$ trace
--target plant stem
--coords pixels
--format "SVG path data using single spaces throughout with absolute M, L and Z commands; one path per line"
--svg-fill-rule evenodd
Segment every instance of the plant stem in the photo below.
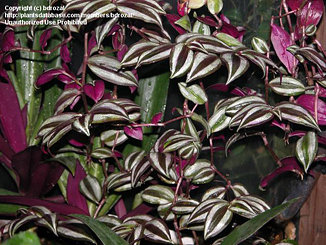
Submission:
M 282 165 L 282 163 L 279 158 L 270 146 L 266 136 L 263 132 L 261 135 L 260 135 L 263 141 L 265 146 L 268 150 L 272 156 L 274 160 L 278 165 L 280 168 Z

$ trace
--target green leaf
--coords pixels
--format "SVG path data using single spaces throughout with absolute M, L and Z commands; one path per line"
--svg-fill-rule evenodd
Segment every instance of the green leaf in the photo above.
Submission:
M 253 37 L 251 42 L 253 49 L 258 52 L 262 54 L 264 54 L 268 52 L 269 50 L 269 48 L 265 40 L 261 39 L 257 37 Z
M 195 23 L 194 23 L 192 32 L 195 33 L 203 34 L 205 35 L 209 35 L 211 34 L 210 27 L 202 22 L 201 22 L 197 20 Z
M 3 243 L 3 245 L 39 245 L 41 244 L 39 239 L 35 232 L 24 231 L 26 232 L 21 232 L 15 235 L 11 238 Z
M 190 32 L 191 32 L 191 25 L 190 20 L 188 15 L 185 15 L 178 20 L 174 22 L 176 24 L 180 26 L 184 29 Z
M 278 77 L 270 81 L 269 85 L 274 92 L 280 95 L 287 96 L 296 96 L 301 94 L 305 92 L 305 86 L 298 80 L 294 78 L 290 77 Z
M 178 83 L 178 84 L 180 91 L 185 98 L 195 103 L 195 104 L 199 104 L 201 105 L 207 102 L 207 96 L 205 92 L 200 86 L 196 84 L 189 87 L 186 86 L 186 84 L 181 82 L 182 83 Z
M 223 240 L 222 245 L 238 244 L 245 240 L 255 233 L 257 231 L 264 225 L 292 204 L 298 200 L 299 199 L 293 199 L 293 200 L 275 207 L 271 209 L 266 211 L 263 213 L 258 215 L 252 219 L 241 225 L 237 227 Z
M 244 45 L 239 41 L 235 38 L 225 33 L 221 33 L 223 32 L 216 34 L 216 38 L 225 44 L 231 47 L 236 47 L 241 46 L 239 47 L 244 47 Z
M 104 245 L 128 245 L 128 243 L 120 237 L 104 224 L 90 217 L 84 215 L 74 214 L 75 215 L 71 215 L 71 216 L 76 218 L 83 222 L 86 225 L 92 230 Z
M 210 13 L 214 15 L 219 13 L 222 10 L 223 6 L 223 0 L 207 0 L 207 6 Z
M 316 133 L 312 131 L 310 131 L 306 133 L 306 135 L 299 139 L 296 144 L 296 154 L 297 158 L 303 166 L 306 174 L 308 170 L 313 161 L 316 156 L 318 148 L 318 141 Z

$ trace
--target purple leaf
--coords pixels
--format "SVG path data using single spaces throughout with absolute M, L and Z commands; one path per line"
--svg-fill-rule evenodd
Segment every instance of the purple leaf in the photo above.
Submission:
M 4 139 L 0 134 L 0 152 L 10 160 L 11 160 L 14 154 L 15 154 L 13 150 L 11 148 L 6 139 Z
M 28 148 L 25 150 L 14 155 L 12 159 L 12 167 L 17 173 L 19 177 L 19 188 L 20 192 L 30 197 L 38 197 L 45 194 L 50 191 L 57 182 L 61 175 L 64 169 L 62 165 L 56 162 L 51 161 L 47 162 L 43 162 L 43 155 L 41 149 L 35 146 Z
M 181 35 L 186 33 L 186 32 L 183 28 L 178 25 L 175 24 L 175 22 L 181 18 L 180 16 L 172 14 L 166 14 L 166 17 L 169 22 L 174 29 Z
M 101 80 L 97 80 L 94 85 L 94 86 L 90 84 L 86 84 L 83 88 L 84 91 L 86 95 L 92 99 L 97 103 L 102 98 L 104 94 L 105 86 L 104 82 Z
M 89 213 L 79 208 L 64 204 L 52 202 L 40 199 L 33 198 L 21 196 L 0 196 L 0 203 L 6 203 L 22 205 L 29 206 L 43 206 L 49 209 L 53 212 L 55 212 L 63 215 L 76 214 L 80 214 L 89 215 Z
M 70 53 L 68 48 L 67 44 L 63 44 L 65 45 L 61 46 L 60 53 L 61 59 L 66 63 L 70 63 L 71 61 Z
M 225 83 L 217 83 L 215 84 L 214 84 L 206 88 L 206 90 L 211 89 L 223 92 L 227 92 L 229 88 L 229 86 L 224 84 Z
M 281 62 L 282 62 L 290 73 L 293 74 L 295 73 L 295 69 L 298 63 L 298 60 L 289 52 L 286 49 L 290 46 L 295 44 L 292 40 L 289 34 L 282 28 L 274 24 L 272 25 L 271 26 L 271 40 L 276 53 Z
M 35 85 L 38 87 L 40 87 L 42 85 L 47 83 L 55 78 L 56 76 L 63 75 L 66 77 L 68 77 L 64 74 L 65 72 L 65 70 L 63 69 L 59 69 L 55 68 L 46 71 L 38 77 L 38 78 Z M 71 80 L 72 79 L 68 80 L 71 81 Z
M 6 81 L 6 82 L 10 83 L 10 80 L 6 70 L 4 69 L 0 69 L 0 77 L 5 79 Z
M 147 214 L 153 210 L 155 208 L 146 204 L 143 203 L 141 204 L 131 211 L 121 218 L 123 220 L 129 217 L 130 217 L 138 215 L 142 215 Z
M 240 88 L 238 87 L 237 87 L 233 89 L 230 93 L 234 95 L 241 96 L 245 96 L 248 94 Z
M 122 44 L 118 49 L 117 55 L 117 59 L 120 61 L 122 61 L 122 60 L 124 56 L 127 52 L 128 50 L 128 46 L 126 44 Z
M 25 130 L 23 117 L 20 108 L 17 96 L 14 88 L 11 82 L 6 83 L 0 82 L 0 120 L 2 128 L 2 133 L 8 142 L 10 146 L 15 152 L 19 152 L 23 150 L 27 147 L 26 135 Z
M 88 54 L 89 56 L 91 52 L 94 47 L 96 47 L 97 43 L 96 41 L 96 37 L 94 33 L 92 33 L 92 35 L 88 43 Z
M 322 0 L 309 0 L 305 5 L 302 10 L 300 14 L 300 26 L 304 26 L 306 27 L 310 25 L 313 25 L 317 26 L 323 14 L 324 10 L 324 1 Z
M 74 176 L 70 173 L 68 177 L 67 186 L 67 199 L 69 204 L 75 207 L 77 207 L 87 213 L 88 213 L 88 208 L 86 200 L 86 198 L 80 193 L 79 188 L 80 181 L 86 177 L 86 173 L 82 166 L 81 165 L 78 159 L 76 161 L 76 165 L 75 176 Z
M 188 7 L 188 1 L 178 0 L 177 1 L 177 10 L 179 15 L 182 16 L 183 16 L 189 13 L 190 11 L 190 9 Z
M 152 119 L 151 122 L 151 123 L 155 124 L 159 122 L 160 122 L 161 118 L 162 119 L 163 114 L 164 113 L 160 112 L 156 114 L 155 114 Z
M 236 38 L 240 41 L 242 41 L 244 35 L 246 31 L 243 27 L 236 27 L 231 24 L 226 23 L 228 22 L 223 22 L 222 29 L 221 27 L 221 32 L 228 34 L 235 38 Z
M 313 95 L 309 95 L 306 94 L 302 95 L 296 100 L 297 104 L 298 104 L 302 106 L 311 113 L 314 118 L 315 116 L 315 96 Z M 317 111 L 318 125 L 326 125 L 326 103 L 320 99 L 318 99 L 317 102 Z
M 284 131 L 286 130 L 286 124 L 278 122 L 278 121 L 274 119 L 271 123 L 272 126 L 274 126 L 278 127 Z
M 11 51 L 12 48 L 15 47 L 15 40 L 14 31 L 10 30 L 9 30 L 2 34 L 0 36 L 0 46 L 2 51 L 6 52 Z
M 122 198 L 120 199 L 119 200 L 114 207 L 115 212 L 119 218 L 120 218 L 126 215 L 127 214 L 127 210 L 126 209 L 125 204 Z
M 80 142 L 75 139 L 70 139 L 68 142 L 72 145 L 78 147 L 82 147 L 86 144 Z
M 271 181 L 281 174 L 290 171 L 295 173 L 301 176 L 302 178 L 303 174 L 303 173 L 295 157 L 288 157 L 281 160 L 281 161 L 283 165 L 275 170 L 273 172 L 269 174 L 261 180 L 260 185 L 261 188 L 265 188 Z
M 326 89 L 322 87 L 319 87 L 319 91 L 318 96 L 320 97 L 324 97 L 325 99 L 326 95 Z
M 295 10 L 299 8 L 301 6 L 302 0 L 286 0 L 286 4 L 290 7 L 291 10 Z
M 42 49 L 42 50 L 47 46 L 47 42 L 50 38 L 52 34 L 52 30 L 51 28 L 46 30 L 41 34 L 40 39 L 40 45 Z
M 120 29 L 120 25 L 116 24 L 111 28 L 111 30 L 109 32 L 107 36 L 113 35 L 114 34 Z
M 201 22 L 205 24 L 213 27 L 217 27 L 219 26 L 217 22 L 213 18 L 209 16 L 204 16 L 206 17 L 197 17 L 197 19 Z M 223 21 L 222 16 L 222 15 L 225 16 L 222 14 L 221 13 L 221 18 Z
M 143 136 L 142 127 L 126 127 L 128 126 L 124 127 L 124 132 L 129 136 L 138 140 L 142 140 L 143 138 Z

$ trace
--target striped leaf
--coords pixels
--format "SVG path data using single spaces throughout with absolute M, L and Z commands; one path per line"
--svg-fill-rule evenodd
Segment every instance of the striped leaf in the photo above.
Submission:
M 162 22 L 158 12 L 154 9 L 150 7 L 145 8 L 147 6 L 141 3 L 140 4 L 136 1 L 119 0 L 118 2 L 117 0 L 117 10 L 122 14 L 129 16 L 134 19 L 138 19 L 144 21 L 144 22 L 153 24 L 157 25 L 162 28 Z
M 196 104 L 200 104 L 201 105 L 207 102 L 207 96 L 205 92 L 199 85 L 195 84 L 188 87 L 187 87 L 186 83 L 182 83 L 182 82 L 177 84 L 181 93 L 185 98 L 191 101 Z
M 305 86 L 298 80 L 294 78 L 290 77 L 278 77 L 270 81 L 269 85 L 274 92 L 280 95 L 287 96 L 296 96 L 301 94 L 305 92 Z
M 64 90 L 57 100 L 57 101 L 55 105 L 55 114 L 58 114 L 63 112 L 66 107 L 71 106 L 76 99 L 81 93 L 79 90 L 75 89 L 66 89 L 68 90 Z
M 123 143 L 128 139 L 126 135 L 125 135 L 123 130 L 109 130 L 101 133 L 100 138 L 103 143 L 104 141 L 104 144 L 110 147 L 111 147 L 114 145 L 119 145 Z
M 284 119 L 289 121 L 293 123 L 302 125 L 316 129 L 320 131 L 319 127 L 315 120 L 312 116 L 306 109 L 299 105 L 289 102 L 283 102 L 276 105 L 274 110 L 279 110 L 281 113 L 282 120 Z
M 248 195 L 249 195 L 249 193 L 245 187 L 241 184 L 233 184 L 231 187 L 232 190 L 234 195 L 235 195 L 235 197 L 243 196 Z
M 167 226 L 164 222 L 163 220 L 157 219 L 153 219 L 153 220 L 146 222 L 145 226 L 144 235 L 145 236 L 147 240 L 154 242 L 161 243 L 167 243 L 171 244 L 172 243 L 171 238 L 168 227 Z
M 296 144 L 296 156 L 297 158 L 303 166 L 306 173 L 314 160 L 316 156 L 318 148 L 318 141 L 316 133 L 312 131 L 310 131 L 306 133 L 306 135 L 299 139 Z
M 157 43 L 149 42 L 145 40 L 141 40 L 136 43 L 130 46 L 127 52 L 124 56 L 121 62 L 122 66 L 135 66 L 137 63 L 140 56 L 147 51 L 148 51 L 157 46 L 159 45 Z
M 304 47 L 296 50 L 296 54 L 298 54 L 304 57 L 316 65 L 321 69 L 325 71 L 326 71 L 326 60 L 321 53 L 317 52 L 314 48 L 310 47 Z
M 90 175 L 87 175 L 80 183 L 80 187 L 79 187 L 81 192 L 85 197 L 94 202 L 98 204 L 101 199 L 102 195 L 102 189 L 100 185 L 100 184 L 96 178 Z
M 154 186 L 150 186 L 143 191 L 142 194 L 142 199 L 147 202 L 153 204 L 158 204 L 160 205 L 165 204 L 172 203 L 172 202 L 174 198 L 174 193 L 171 188 L 161 185 L 152 185 Z
M 221 33 L 216 34 L 216 38 L 226 45 L 232 47 L 244 47 L 244 46 L 240 41 L 228 34 L 220 32 Z
M 131 170 L 131 183 L 132 187 L 135 187 L 140 179 L 151 166 L 150 162 L 148 160 L 146 160 L 141 161 L 135 165 L 133 167 Z
M 84 115 L 73 122 L 72 127 L 74 130 L 78 132 L 87 135 L 85 136 L 90 136 L 90 130 L 89 130 L 91 122 L 91 115 L 89 114 L 85 114 L 87 115 Z
M 214 205 L 208 213 L 205 221 L 204 234 L 204 239 L 206 240 L 217 235 L 221 232 L 228 226 L 232 219 L 233 215 L 232 211 L 229 210 L 229 203 L 219 203 Z
M 247 111 L 247 112 L 242 119 L 237 130 L 238 131 L 243 128 L 248 128 L 260 125 L 265 123 L 271 120 L 274 116 L 274 115 L 271 111 L 271 107 L 266 105 L 262 105 L 260 106 L 256 106 Z
M 219 69 L 221 65 L 221 61 L 218 56 L 211 54 L 206 54 L 201 52 L 197 52 L 195 55 L 192 66 L 190 70 L 187 75 L 187 83 L 194 81 L 207 76 L 213 73 Z
M 95 124 L 108 122 L 125 121 L 129 121 L 129 118 L 125 109 L 121 106 L 117 104 L 118 101 L 111 102 L 110 100 L 103 100 L 98 103 L 94 105 L 92 109 L 91 108 L 90 113 L 93 117 L 92 120 L 92 124 Z
M 143 161 L 145 157 L 145 152 L 143 151 L 139 151 L 141 152 L 134 152 L 128 155 L 124 162 L 124 166 L 125 170 L 131 170 L 134 166 L 138 164 L 142 161 Z
M 172 49 L 174 45 L 175 44 L 161 44 L 163 45 L 156 46 L 152 48 L 147 51 L 143 52 L 139 57 L 136 68 L 142 65 L 150 64 L 167 59 L 170 55 Z
M 262 39 L 257 37 L 253 37 L 251 43 L 252 46 L 254 50 L 262 54 L 264 54 L 268 52 L 269 50 L 269 48 L 265 40 Z
M 211 130 L 211 133 L 215 133 L 221 131 L 227 127 L 228 126 L 231 119 L 232 118 L 226 115 L 225 114 L 227 106 L 223 106 L 214 111 L 213 115 L 210 118 L 208 122 L 208 124 Z
M 98 159 L 100 159 L 111 158 L 113 155 L 114 154 L 110 149 L 102 147 L 100 147 L 95 149 L 94 149 L 91 154 L 91 157 Z
M 107 14 L 108 13 L 112 12 L 116 9 L 116 5 L 107 1 L 100 0 L 96 0 L 94 1 L 90 1 L 83 9 L 80 14 L 79 22 L 80 21 L 85 21 L 90 22 L 95 19 L 98 19 L 97 15 Z
M 182 43 L 178 43 L 178 44 L 174 46 L 171 52 L 170 61 L 170 68 L 171 74 L 170 78 L 174 78 L 183 76 L 184 75 L 188 72 L 191 67 L 193 61 L 194 55 L 194 51 L 190 50 L 186 45 Z
M 172 210 L 175 214 L 179 215 L 188 214 L 190 213 L 198 206 L 199 202 L 195 200 L 189 199 L 181 199 L 177 201 L 172 208 Z
M 241 109 L 248 105 L 253 103 L 257 103 L 266 104 L 265 100 L 260 97 L 256 96 L 245 96 L 241 97 L 237 97 L 239 98 L 237 99 L 227 106 L 226 111 L 225 111 L 227 115 L 232 116 L 233 116 Z
M 226 64 L 228 71 L 228 78 L 226 84 L 230 84 L 230 83 L 244 74 L 249 67 L 249 63 L 247 60 L 240 56 L 234 54 L 228 53 L 224 53 L 226 54 L 222 54 L 221 57 L 222 61 Z
M 168 178 L 170 177 L 169 174 L 170 170 L 169 172 L 171 166 L 173 162 L 173 155 L 169 153 L 150 153 L 149 159 L 152 167 L 159 173 L 164 176 Z
M 131 73 L 123 72 L 118 70 L 121 66 L 119 61 L 115 58 L 111 56 L 97 55 L 91 57 L 88 61 L 88 66 L 93 73 L 102 79 L 106 81 L 117 85 L 126 86 L 138 86 L 138 82 L 135 76 Z
M 214 205 L 218 205 L 219 204 L 223 206 L 229 205 L 230 204 L 226 201 L 218 198 L 212 198 L 200 203 L 194 210 L 189 217 L 187 221 L 187 227 L 191 229 L 190 227 L 193 225 L 203 224 L 205 221 L 208 213 Z
M 210 199 L 214 198 L 223 199 L 225 195 L 227 190 L 226 188 L 221 186 L 216 186 L 218 187 L 213 187 L 209 189 L 206 191 L 205 192 L 201 199 L 202 202 L 207 200 Z
M 112 28 L 117 22 L 118 21 L 118 17 L 115 17 L 100 25 L 95 28 L 95 33 L 96 41 L 99 48 L 100 46 L 103 41 Z
M 210 27 L 202 22 L 197 20 L 194 24 L 193 27 L 192 31 L 193 33 L 197 33 L 210 36 L 211 34 Z

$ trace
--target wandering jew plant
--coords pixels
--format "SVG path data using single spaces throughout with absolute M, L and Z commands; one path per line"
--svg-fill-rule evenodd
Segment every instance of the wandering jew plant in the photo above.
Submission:
M 1 189 L 0 210 L 6 217 L 0 221 L 2 240 L 30 234 L 17 232 L 33 227 L 53 233 L 59 240 L 67 239 L 100 244 L 237 244 L 251 237 L 252 241 L 266 241 L 257 230 L 289 206 L 291 202 L 272 208 L 260 198 L 249 193 L 243 184 L 231 182 L 229 175 L 222 173 L 215 156 L 220 150 L 229 155 L 235 142 L 245 144 L 248 137 L 255 137 L 261 140 L 275 162 L 275 170 L 261 180 L 260 188 L 267 188 L 271 181 L 284 172 L 293 172 L 301 177 L 312 174 L 311 166 L 326 159 L 323 152 L 326 142 L 323 132 L 326 121 L 326 105 L 323 99 L 326 95 L 326 53 L 314 35 L 324 10 L 323 0 L 282 0 L 279 7 L 279 15 L 271 17 L 269 41 L 254 36 L 249 47 L 242 42 L 246 29 L 235 25 L 223 14 L 223 0 L 178 0 L 176 14 L 172 14 L 170 5 L 164 1 L 146 0 L 38 0 L 30 1 L 20 0 L 18 5 L 47 6 L 37 13 L 52 13 L 67 19 L 59 25 L 55 16 L 46 18 L 51 25 L 19 25 L 4 15 L 0 21 L 2 25 L 0 40 L 0 113 L 1 133 L 0 140 L 1 162 L 16 184 L 17 192 Z M 295 151 L 285 158 L 279 158 L 268 140 L 272 128 L 283 133 L 285 146 L 294 144 Z M 172 119 L 164 120 L 169 83 L 178 83 L 178 94 L 184 100 L 182 108 L 174 108 Z M 262 92 L 249 87 L 244 77 L 249 68 L 261 74 Z M 142 68 L 156 70 L 149 78 L 142 75 Z M 207 94 L 208 89 L 216 94 L 217 101 L 212 101 Z M 217 77 L 224 77 L 223 83 L 210 82 Z M 177 121 L 178 127 L 165 129 Z M 158 75 L 156 64 L 167 69 L 160 69 Z M 82 44 L 82 48 L 74 49 L 78 42 Z

